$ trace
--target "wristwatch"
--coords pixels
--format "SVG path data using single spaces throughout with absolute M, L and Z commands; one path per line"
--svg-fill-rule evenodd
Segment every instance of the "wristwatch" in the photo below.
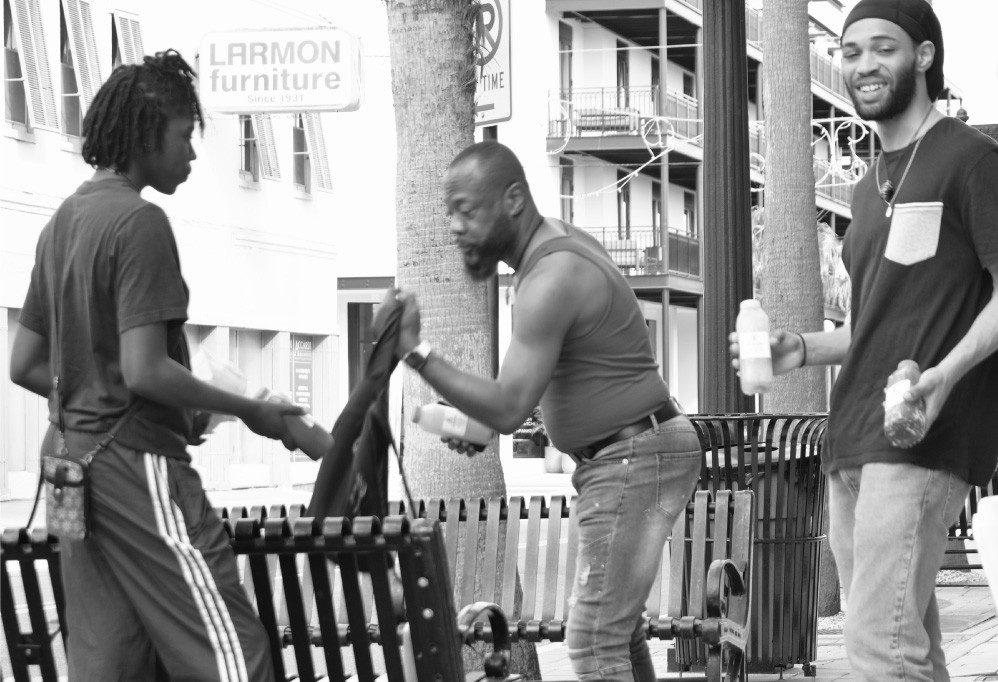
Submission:
M 404 355 L 402 360 L 416 371 L 420 372 L 425 365 L 432 350 L 432 348 L 428 342 L 424 340 Z

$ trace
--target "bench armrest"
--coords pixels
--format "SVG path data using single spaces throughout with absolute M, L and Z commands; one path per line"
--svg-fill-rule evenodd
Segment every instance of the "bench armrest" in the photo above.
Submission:
M 738 563 L 730 559 L 719 559 L 712 561 L 708 570 L 706 588 L 706 617 L 711 618 L 727 618 L 727 601 L 728 595 L 737 596 L 744 596 L 746 589 L 744 578 L 744 569 L 739 567 Z M 725 589 L 725 583 L 727 583 L 727 593 Z
M 488 616 L 493 638 L 493 652 L 486 657 L 484 663 L 484 672 L 488 678 L 506 679 L 509 674 L 510 654 L 510 638 L 507 619 L 501 607 L 494 603 L 481 601 L 465 606 L 458 614 L 458 629 L 465 644 L 473 644 L 475 640 L 475 624 L 484 615 Z

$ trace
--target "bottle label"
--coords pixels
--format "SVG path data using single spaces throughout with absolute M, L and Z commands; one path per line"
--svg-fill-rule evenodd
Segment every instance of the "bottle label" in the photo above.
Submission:
M 900 404 L 904 403 L 904 395 L 911 385 L 911 381 L 907 379 L 903 379 L 889 386 L 884 389 L 885 396 L 884 407 L 886 411 Z
M 740 350 L 740 358 L 749 359 L 756 359 L 760 358 L 771 359 L 770 338 L 768 332 L 743 332 L 738 334 L 738 338 Z
M 457 438 L 464 438 L 467 430 L 468 422 L 468 417 L 464 414 L 455 408 L 445 410 L 443 422 L 443 432 L 451 434 Z

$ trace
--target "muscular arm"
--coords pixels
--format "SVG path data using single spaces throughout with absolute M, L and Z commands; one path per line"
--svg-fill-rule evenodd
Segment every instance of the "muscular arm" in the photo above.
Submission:
M 930 425 L 939 414 L 954 385 L 972 368 L 998 350 L 998 265 L 989 267 L 994 289 L 990 300 L 979 313 L 965 335 L 943 359 L 936 366 L 925 370 L 918 381 L 907 393 L 904 399 L 914 401 L 924 397 L 926 403 L 927 420 Z
M 511 433 L 520 426 L 538 402 L 553 374 L 567 331 L 583 311 L 585 302 L 594 300 L 586 280 L 592 280 L 590 265 L 569 253 L 554 253 L 542 259 L 519 288 L 514 313 L 513 336 L 498 377 L 494 380 L 470 374 L 455 367 L 437 353 L 432 353 L 421 372 L 422 376 L 445 399 L 466 414 L 504 433 Z M 409 350 L 418 342 L 418 314 L 415 302 L 410 295 L 404 294 L 400 297 L 404 305 L 402 350 Z
M 52 374 L 49 361 L 49 347 L 47 338 L 21 325 L 16 334 L 10 360 L 10 377 L 12 382 L 42 397 L 47 397 L 52 387 Z

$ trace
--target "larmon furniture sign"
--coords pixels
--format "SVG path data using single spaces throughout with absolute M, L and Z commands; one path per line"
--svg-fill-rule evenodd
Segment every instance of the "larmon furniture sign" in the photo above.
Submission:
M 246 30 L 208 33 L 201 41 L 199 52 L 199 84 L 202 103 L 208 109 L 223 113 L 268 113 L 314 111 L 353 111 L 359 108 L 362 93 L 361 52 L 359 38 L 343 29 L 323 28 L 276 30 Z

